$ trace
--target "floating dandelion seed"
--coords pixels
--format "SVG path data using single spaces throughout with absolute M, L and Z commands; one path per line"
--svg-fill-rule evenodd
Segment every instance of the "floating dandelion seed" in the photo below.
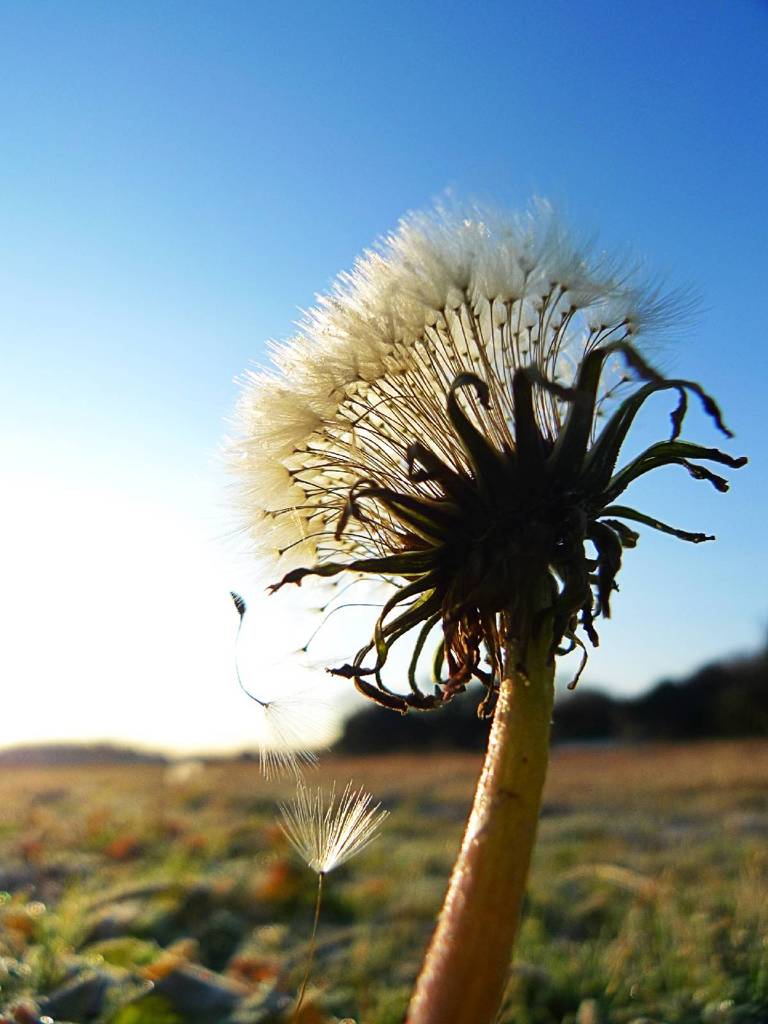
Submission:
M 312 767 L 318 762 L 317 754 L 306 744 L 313 739 L 319 739 L 322 728 L 322 711 L 327 709 L 325 705 L 301 692 L 269 700 L 261 699 L 243 684 L 239 666 L 239 642 L 247 605 L 241 595 L 231 590 L 230 594 L 239 616 L 236 644 L 235 667 L 238 684 L 245 694 L 256 704 L 260 714 L 259 728 L 257 734 L 260 769 L 267 780 L 286 774 L 293 774 L 298 780 L 306 768 Z
M 494 717 L 486 758 L 462 849 L 408 1016 L 409 1024 L 483 1024 L 496 1018 L 519 917 L 547 764 L 555 659 L 578 648 L 586 662 L 586 642 L 598 645 L 597 619 L 608 618 L 624 551 L 636 547 L 642 526 L 697 544 L 714 537 L 677 528 L 623 502 L 630 484 L 661 466 L 678 466 L 724 492 L 729 483 L 706 465 L 740 468 L 746 460 L 680 438 L 690 399 L 697 401 L 722 435 L 732 437 L 713 398 L 696 381 L 660 375 L 638 346 L 645 335 L 678 324 L 690 311 L 686 295 L 667 295 L 610 259 L 573 242 L 542 202 L 523 217 L 506 217 L 478 208 L 411 216 L 355 265 L 305 317 L 298 338 L 274 350 L 275 371 L 247 375 L 240 407 L 241 438 L 233 443 L 233 466 L 240 475 L 244 522 L 261 554 L 273 557 L 283 573 L 271 590 L 306 580 L 367 577 L 390 587 L 371 636 L 349 661 L 332 669 L 373 701 L 399 712 L 439 709 L 476 679 L 487 689 L 480 713 Z M 649 398 L 664 391 L 675 397 L 669 436 L 619 467 L 620 452 L 638 414 Z M 401 693 L 385 683 L 382 673 L 395 643 L 409 643 L 408 691 Z M 429 660 L 431 687 L 423 689 L 422 659 L 432 633 L 439 632 L 438 648 Z
M 289 803 L 279 803 L 282 820 L 281 826 L 287 838 L 299 856 L 318 877 L 318 885 L 314 916 L 305 971 L 292 1020 L 297 1021 L 308 981 L 314 956 L 316 936 L 322 899 L 324 876 L 363 850 L 375 837 L 388 812 L 372 802 L 374 798 L 361 788 L 354 789 L 350 780 L 336 804 L 334 782 L 327 800 L 321 787 L 311 790 L 299 782 L 294 799 Z
M 361 789 L 353 789 L 350 781 L 336 804 L 334 784 L 327 802 L 321 786 L 313 790 L 299 784 L 293 802 L 279 804 L 282 817 L 282 828 L 291 844 L 310 869 L 320 875 L 326 875 L 357 854 L 371 842 L 388 813 L 380 808 L 380 804 L 372 805 L 372 796 Z
M 309 703 L 306 697 L 299 693 L 288 697 L 275 699 L 262 703 L 255 699 L 261 714 L 260 729 L 257 733 L 260 769 L 266 780 L 291 774 L 299 780 L 305 769 L 316 767 L 318 756 L 314 749 L 307 749 L 308 737 L 317 734 L 317 722 L 314 716 L 320 706 L 316 703 Z

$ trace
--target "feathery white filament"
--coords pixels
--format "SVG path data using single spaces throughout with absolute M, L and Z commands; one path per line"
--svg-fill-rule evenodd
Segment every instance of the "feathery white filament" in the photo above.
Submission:
M 268 780 L 291 773 L 297 780 L 301 779 L 304 769 L 315 767 L 319 757 L 308 745 L 317 731 L 312 716 L 312 705 L 306 703 L 306 699 L 299 694 L 291 697 L 277 698 L 264 703 L 256 702 L 260 717 L 257 741 L 261 773 Z
M 336 804 L 334 783 L 327 801 L 322 787 L 310 789 L 299 782 L 294 800 L 279 805 L 282 817 L 281 827 L 292 846 L 310 869 L 321 875 L 328 873 L 361 851 L 372 841 L 388 812 L 378 804 L 372 805 L 373 796 L 362 789 L 353 789 L 350 780 Z
M 316 765 L 318 758 L 314 748 L 321 746 L 327 737 L 331 709 L 327 703 L 306 691 L 301 691 L 270 698 L 265 695 L 260 696 L 246 686 L 241 675 L 239 661 L 239 648 L 243 625 L 247 612 L 247 605 L 241 594 L 231 591 L 230 594 L 239 616 L 235 652 L 235 672 L 239 687 L 256 705 L 259 712 L 257 738 L 261 771 L 267 780 L 286 774 L 292 774 L 300 781 L 304 769 Z

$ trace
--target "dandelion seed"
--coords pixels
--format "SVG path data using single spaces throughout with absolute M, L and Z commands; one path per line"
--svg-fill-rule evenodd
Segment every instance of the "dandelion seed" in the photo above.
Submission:
M 302 778 L 304 770 L 314 767 L 319 759 L 314 750 L 305 749 L 306 735 L 302 733 L 301 723 L 306 720 L 306 706 L 299 697 L 294 700 L 274 700 L 264 703 L 258 702 L 259 720 L 256 724 L 256 740 L 259 756 L 259 766 L 264 777 L 267 781 L 286 775 L 292 775 L 298 779 Z
M 279 804 L 282 820 L 281 826 L 287 838 L 299 856 L 318 877 L 318 885 L 314 916 L 305 971 L 293 1016 L 294 1023 L 298 1018 L 312 966 L 322 898 L 324 876 L 363 850 L 375 837 L 388 812 L 381 809 L 381 804 L 372 804 L 373 797 L 362 789 L 353 789 L 351 780 L 346 786 L 337 804 L 335 798 L 335 785 L 333 783 L 327 803 L 322 787 L 311 790 L 299 783 L 293 802 Z
M 235 653 L 235 672 L 240 689 L 258 706 L 259 718 L 256 724 L 256 741 L 258 746 L 260 770 L 267 780 L 291 773 L 299 781 L 305 769 L 315 766 L 318 758 L 313 747 L 322 741 L 329 709 L 327 704 L 302 691 L 270 699 L 262 699 L 244 685 L 239 666 L 239 642 L 247 606 L 245 600 L 235 592 L 229 592 L 239 616 Z
M 336 803 L 334 783 L 327 801 L 321 786 L 313 790 L 299 784 L 293 801 L 279 805 L 283 821 L 281 826 L 291 845 L 311 870 L 321 875 L 327 874 L 357 854 L 371 842 L 388 813 L 380 808 L 380 804 L 372 804 L 373 797 L 361 789 L 354 789 L 349 781 Z

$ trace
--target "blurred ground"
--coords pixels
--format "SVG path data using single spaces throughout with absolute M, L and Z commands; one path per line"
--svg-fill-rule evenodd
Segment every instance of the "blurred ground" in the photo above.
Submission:
M 253 763 L 6 769 L 0 779 L 0 1021 L 92 1024 L 278 1024 L 289 1021 L 304 962 L 314 900 L 316 878 L 292 855 L 277 825 L 276 800 L 292 793 L 292 782 L 266 782 Z M 500 1024 L 627 1024 L 641 1020 L 681 1024 L 766 1024 L 768 1013 L 768 741 L 604 749 L 557 749 L 553 759 L 519 951 Z M 363 783 L 391 812 L 376 843 L 328 878 L 317 956 L 301 1024 L 330 1024 L 348 1017 L 360 1024 L 400 1024 L 455 854 L 480 762 L 474 754 L 324 759 L 308 782 Z

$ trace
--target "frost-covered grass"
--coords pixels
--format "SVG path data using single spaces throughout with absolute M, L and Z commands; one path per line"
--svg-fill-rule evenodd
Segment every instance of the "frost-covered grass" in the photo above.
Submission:
M 277 823 L 276 800 L 292 795 L 292 783 L 264 782 L 255 765 L 229 763 L 170 773 L 155 766 L 6 770 L 0 780 L 0 1020 L 33 1021 L 36 1012 L 76 1024 L 278 1024 L 289 1021 L 310 930 L 316 878 L 294 857 Z M 768 1008 L 768 742 L 555 752 L 517 960 L 500 1024 L 628 1023 L 643 1018 L 675 1024 L 765 1024 Z M 315 968 L 302 1013 L 302 1024 L 329 1024 L 346 1017 L 363 1024 L 399 1024 L 443 893 L 473 789 L 479 758 L 460 755 L 322 761 L 311 782 L 362 783 L 391 813 L 375 843 L 329 878 L 320 926 Z

